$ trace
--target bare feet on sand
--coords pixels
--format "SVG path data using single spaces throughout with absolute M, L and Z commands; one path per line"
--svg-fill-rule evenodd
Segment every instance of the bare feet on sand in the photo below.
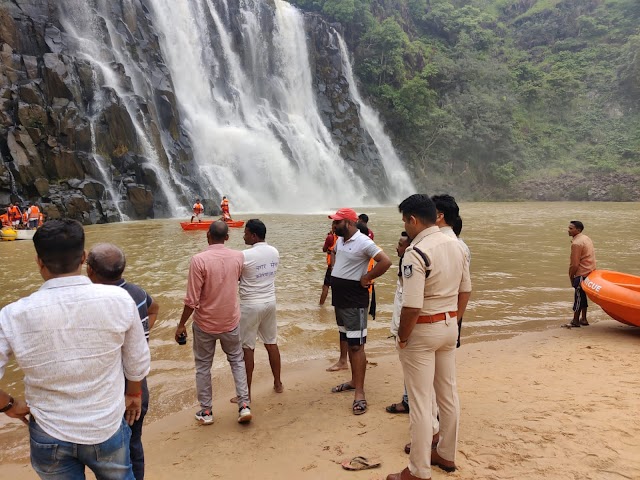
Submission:
M 279 385 L 275 385 L 275 383 L 273 388 L 276 393 L 282 393 L 284 390 L 283 384 L 281 382 Z
M 339 361 L 330 367 L 326 369 L 326 371 L 331 372 L 346 370 L 349 368 L 347 363 L 345 362 L 341 362 Z

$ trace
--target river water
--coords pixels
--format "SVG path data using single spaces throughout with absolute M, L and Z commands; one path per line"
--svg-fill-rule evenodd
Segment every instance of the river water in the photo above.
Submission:
M 463 343 L 506 338 L 522 332 L 555 328 L 571 319 L 572 290 L 567 275 L 570 241 L 566 227 L 571 219 L 585 223 L 585 233 L 594 241 L 599 268 L 615 270 L 640 275 L 640 228 L 637 222 L 640 212 L 639 203 L 564 203 L 476 203 L 460 204 L 464 227 L 461 236 L 470 247 L 473 294 L 464 318 Z M 195 403 L 194 370 L 191 348 L 177 345 L 172 337 L 181 312 L 190 257 L 206 247 L 205 232 L 183 232 L 176 219 L 86 226 L 87 247 L 100 242 L 113 242 L 124 248 L 128 262 L 124 277 L 146 289 L 160 304 L 161 310 L 151 336 L 152 369 L 149 378 L 152 396 L 149 418 L 154 419 Z M 323 307 L 317 306 L 327 262 L 321 248 L 331 223 L 325 212 L 311 215 L 260 215 L 267 226 L 267 241 L 280 251 L 281 261 L 276 281 L 280 346 L 284 363 L 283 378 L 286 382 L 286 364 L 319 358 L 334 359 L 338 337 L 330 301 Z M 0 271 L 0 307 L 31 293 L 43 283 L 35 265 L 35 251 L 31 241 L 0 242 L 3 267 Z M 376 284 L 378 317 L 369 323 L 368 351 L 378 353 L 390 351 L 389 326 L 397 271 L 392 267 Z M 369 214 L 376 241 L 397 265 L 395 246 L 403 225 L 395 206 L 358 209 Z M 24 448 L 21 424 L 7 421 L 6 415 L 0 415 L 1 447 L 0 462 L 13 448 Z M 0 382 L 0 388 L 18 395 L 22 393 L 21 371 L 12 362 Z M 243 250 L 242 229 L 232 229 L 227 247 Z M 610 318 L 593 304 L 589 311 L 590 322 Z M 213 369 L 229 372 L 223 355 L 218 355 Z M 267 362 L 262 349 L 256 349 L 257 362 Z M 239 219 L 251 218 L 250 214 L 236 214 Z

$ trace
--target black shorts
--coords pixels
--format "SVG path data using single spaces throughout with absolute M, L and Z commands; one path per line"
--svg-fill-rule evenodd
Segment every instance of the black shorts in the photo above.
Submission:
M 330 266 L 328 266 L 325 274 L 323 286 L 331 286 L 331 281 L 332 267 Z
M 587 309 L 588 307 L 587 297 L 585 291 L 582 289 L 581 284 L 582 280 L 587 277 L 577 276 L 572 279 L 572 284 L 575 290 L 574 297 L 573 312 L 576 313 L 583 309 Z
M 367 331 L 367 308 L 347 308 L 335 307 L 335 315 L 340 334 L 340 340 L 345 341 L 350 345 L 363 345 L 366 343 Z

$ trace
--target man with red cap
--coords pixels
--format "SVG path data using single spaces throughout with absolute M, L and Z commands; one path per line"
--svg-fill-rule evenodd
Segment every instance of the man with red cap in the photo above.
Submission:
M 359 218 L 353 209 L 343 208 L 328 217 L 333 220 L 332 228 L 338 237 L 335 247 L 335 260 L 331 277 L 332 300 L 339 330 L 341 350 L 347 350 L 351 366 L 352 379 L 333 388 L 332 393 L 354 390 L 353 413 L 359 415 L 366 412 L 367 406 L 364 390 L 364 383 L 366 367 L 365 345 L 367 333 L 367 310 L 369 303 L 369 286 L 373 280 L 386 272 L 391 267 L 391 260 L 369 237 L 361 233 L 356 225 Z M 376 263 L 371 270 L 367 271 L 369 261 L 373 258 Z

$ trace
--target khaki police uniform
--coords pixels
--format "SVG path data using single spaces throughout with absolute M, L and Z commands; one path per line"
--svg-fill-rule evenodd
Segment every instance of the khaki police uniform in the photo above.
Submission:
M 458 241 L 442 233 L 436 225 L 419 232 L 405 252 L 402 270 L 403 296 L 403 307 L 421 308 L 418 322 L 407 340 L 406 348 L 398 349 L 411 406 L 410 412 L 411 448 L 409 469 L 414 476 L 425 479 L 431 478 L 430 456 L 433 427 L 432 413 L 433 391 L 434 387 L 440 413 L 440 441 L 437 452 L 444 460 L 455 461 L 459 419 L 459 402 L 457 392 L 455 365 L 455 354 L 458 329 L 456 320 L 458 292 L 471 292 L 469 266 L 462 247 Z M 416 249 L 420 250 L 426 257 L 428 266 L 420 253 Z

